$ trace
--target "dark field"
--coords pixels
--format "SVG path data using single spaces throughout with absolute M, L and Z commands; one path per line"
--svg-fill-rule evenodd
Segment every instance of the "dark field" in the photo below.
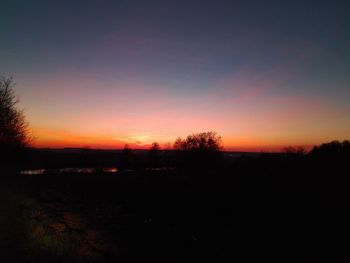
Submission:
M 347 159 L 289 155 L 263 155 L 259 157 L 221 161 L 220 166 L 202 169 L 190 167 L 164 171 L 156 171 L 142 169 L 111 174 L 96 173 L 88 174 L 70 174 L 34 176 L 22 176 L 14 174 L 6 178 L 1 188 L 2 213 L 1 218 L 1 253 L 6 262 L 70 262 L 74 261 L 113 262 L 220 262 L 258 262 L 264 260 L 271 262 L 344 262 L 349 260 L 350 220 Z

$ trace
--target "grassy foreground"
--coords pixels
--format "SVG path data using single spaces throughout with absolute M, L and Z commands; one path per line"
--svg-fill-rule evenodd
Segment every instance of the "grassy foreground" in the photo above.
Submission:
M 83 219 L 67 210 L 65 206 L 53 200 L 53 196 L 49 196 L 45 193 L 47 200 L 40 196 L 34 196 L 27 191 L 23 191 L 19 188 L 14 188 L 10 185 L 6 183 L 0 187 L 0 205 L 1 209 L 0 218 L 0 258 L 2 262 L 87 262 L 104 261 L 107 251 L 114 251 L 109 244 L 105 242 L 97 231 L 89 227 Z M 109 254 L 109 258 L 114 256 Z

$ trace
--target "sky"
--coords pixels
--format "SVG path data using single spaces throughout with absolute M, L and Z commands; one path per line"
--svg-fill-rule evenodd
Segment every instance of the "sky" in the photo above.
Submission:
M 13 76 L 16 82 L 15 89 L 20 98 L 20 106 L 24 111 L 34 139 L 32 145 L 36 147 L 67 147 L 122 148 L 126 143 L 136 148 L 145 148 L 155 141 L 163 145 L 174 142 L 176 138 L 203 131 L 215 131 L 222 137 L 225 150 L 250 151 L 275 151 L 287 146 L 304 146 L 308 147 L 333 140 L 344 140 L 350 138 L 350 3 L 346 1 L 262 1 L 258 0 L 230 1 L 215 0 L 185 1 L 88 0 L 32 1 L 3 0 L 0 9 L 0 75 Z

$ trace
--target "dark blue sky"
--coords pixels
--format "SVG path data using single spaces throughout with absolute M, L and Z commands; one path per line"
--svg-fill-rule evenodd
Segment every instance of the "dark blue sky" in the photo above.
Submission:
M 343 138 L 350 133 L 350 120 L 347 116 L 350 112 L 350 22 L 349 1 L 104 1 L 2 1 L 0 12 L 0 74 L 13 74 L 18 83 L 18 90 L 32 126 L 42 129 L 58 130 L 80 135 L 82 131 L 69 125 L 74 120 L 80 120 L 85 130 L 110 139 L 111 135 L 92 128 L 84 120 L 83 114 L 91 110 L 96 119 L 109 114 L 108 118 L 134 127 L 130 130 L 101 123 L 93 125 L 107 128 L 124 138 L 143 135 L 150 139 L 169 140 L 174 136 L 209 128 L 217 130 L 230 139 L 229 144 L 237 138 L 263 146 L 268 144 L 279 145 L 286 142 L 297 143 L 314 143 L 331 138 Z M 109 102 L 111 97 L 120 107 L 108 107 L 108 112 L 92 110 L 85 105 L 91 105 L 96 109 Z M 184 127 L 188 121 L 193 126 L 172 131 L 162 131 L 163 124 Z M 165 121 L 164 111 L 173 116 L 174 122 Z M 63 103 L 77 115 L 72 116 L 62 108 Z M 293 116 L 288 123 L 288 118 L 278 117 L 280 112 Z M 122 112 L 123 116 L 113 117 L 110 111 Z M 184 115 L 189 117 L 186 123 L 181 121 Z M 131 125 L 124 118 L 141 125 Z M 153 117 L 158 125 L 150 125 Z M 238 120 L 238 125 L 231 124 Z

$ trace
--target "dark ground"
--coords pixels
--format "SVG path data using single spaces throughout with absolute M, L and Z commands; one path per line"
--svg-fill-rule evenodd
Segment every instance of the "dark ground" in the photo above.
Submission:
M 114 174 L 21 176 L 15 174 L 4 179 L 0 191 L 1 214 L 0 219 L 0 256 L 7 262 L 73 262 L 77 261 L 120 262 L 230 262 L 259 262 L 263 260 L 274 262 L 348 262 L 350 258 L 350 223 L 349 208 L 350 200 L 347 159 L 325 159 L 306 156 L 265 156 L 258 158 L 246 159 L 224 164 L 212 169 L 180 169 L 168 171 L 137 171 Z

